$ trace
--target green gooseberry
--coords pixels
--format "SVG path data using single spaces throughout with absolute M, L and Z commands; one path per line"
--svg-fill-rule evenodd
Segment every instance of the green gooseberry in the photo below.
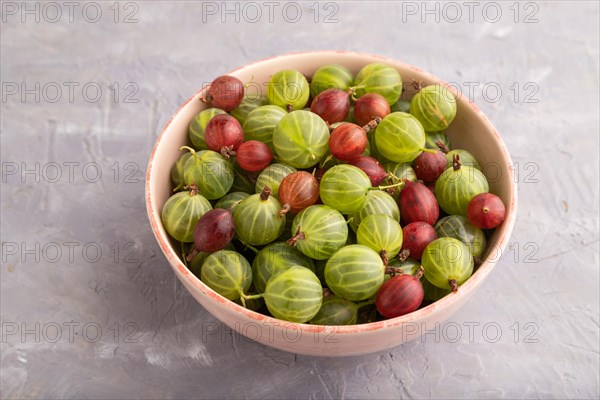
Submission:
M 352 88 L 357 98 L 362 96 L 366 93 L 377 93 L 383 96 L 391 106 L 398 101 L 402 92 L 402 79 L 399 73 L 395 68 L 383 63 L 373 63 L 367 65 L 360 70 L 356 76 L 354 84 Z
M 256 255 L 252 263 L 253 277 L 253 281 L 255 289 L 258 293 L 264 292 L 268 280 L 273 276 L 284 270 L 293 266 L 302 266 L 307 268 L 314 272 L 315 268 L 313 260 L 302 254 L 299 250 L 285 242 L 278 242 L 270 244 L 259 251 Z
M 273 143 L 273 133 L 278 123 L 287 113 L 285 110 L 278 106 L 270 105 L 264 105 L 254 109 L 254 110 L 249 113 L 243 125 L 244 137 L 246 141 L 255 140 L 265 143 L 274 152 L 275 150 Z
M 303 74 L 298 71 L 289 69 L 287 70 L 282 70 L 272 75 L 268 83 L 267 93 L 267 97 L 270 104 L 278 106 L 289 111 L 303 109 L 308 102 L 310 91 L 308 82 Z
M 489 185 L 487 180 L 481 171 L 469 166 L 462 166 L 457 156 L 455 162 L 453 168 L 448 168 L 440 175 L 435 184 L 435 194 L 440 207 L 448 214 L 467 216 L 466 212 L 468 204 L 472 198 L 478 194 L 489 192 Z
M 237 204 L 233 209 L 232 213 L 236 235 L 244 244 L 258 246 L 265 245 L 274 241 L 283 231 L 286 219 L 286 215 L 280 215 L 279 212 L 282 208 L 281 204 L 276 198 L 272 196 L 270 188 L 267 185 L 260 194 L 251 195 Z
M 236 300 L 243 296 L 248 290 L 252 283 L 252 270 L 248 261 L 240 254 L 234 251 L 228 250 L 220 250 L 209 255 L 202 265 L 201 272 L 201 280 L 208 286 L 216 292 L 229 300 Z
M 193 242 L 194 236 L 194 229 L 197 222 L 206 212 L 212 209 L 210 202 L 203 196 L 199 194 L 196 186 L 192 185 L 189 191 L 179 192 L 168 198 L 163 207 L 161 215 L 161 219 L 164 227 L 168 234 L 175 239 L 181 242 Z
M 409 114 L 401 112 L 395 112 L 385 116 L 375 131 L 375 136 L 378 150 L 388 160 L 401 163 L 411 162 L 420 155 L 424 148 L 425 144 L 425 132 L 420 122 L 413 116 Z
M 276 127 L 273 133 L 273 145 L 280 160 L 296 168 L 308 168 L 318 163 L 328 150 L 330 134 L 327 124 L 317 115 L 309 111 L 301 110 L 297 110 L 289 113 L 281 118 Z
M 186 185 L 196 185 L 200 194 L 210 200 L 215 200 L 221 198 L 229 191 L 233 184 L 234 178 L 234 172 L 232 163 L 217 152 L 206 150 L 197 152 L 186 146 L 182 146 L 190 151 L 193 155 L 185 162 L 183 170 L 183 180 Z
M 456 116 L 457 108 L 456 101 L 453 95 L 447 87 L 435 84 L 423 88 L 415 94 L 410 103 L 410 113 L 417 118 L 427 132 L 435 132 L 447 129 Z
M 384 280 L 385 266 L 380 256 L 373 250 L 366 246 L 358 244 L 346 246 L 336 252 L 327 262 L 324 275 L 327 285 L 332 292 L 338 296 L 351 301 L 360 301 L 372 298 L 377 292 Z
M 442 289 L 449 289 L 456 291 L 459 285 L 463 284 L 473 273 L 474 264 L 473 257 L 468 246 L 457 239 L 448 237 L 434 239 L 424 250 L 421 258 L 421 262 L 424 268 L 424 276 L 430 283 Z
M 353 77 L 351 71 L 347 68 L 340 65 L 331 64 L 323 66 L 316 70 L 312 76 L 310 84 L 310 92 L 313 98 L 323 91 L 332 88 L 339 89 L 345 91 L 349 89 L 353 81 Z
M 348 233 L 347 223 L 342 214 L 331 207 L 324 205 L 314 205 L 306 208 L 301 211 L 295 216 L 292 226 L 292 231 L 295 235 L 287 242 L 298 248 L 304 255 L 317 260 L 322 260 L 327 259 L 346 244 Z

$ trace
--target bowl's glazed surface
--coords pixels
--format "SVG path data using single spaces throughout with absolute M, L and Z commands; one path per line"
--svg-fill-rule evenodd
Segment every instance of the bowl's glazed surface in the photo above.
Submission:
M 188 124 L 195 115 L 207 106 L 199 100 L 205 87 L 185 103 L 168 123 L 157 141 L 149 161 L 146 180 L 146 206 L 153 233 L 177 277 L 197 301 L 214 316 L 233 329 L 250 338 L 266 345 L 294 353 L 322 356 L 344 356 L 364 354 L 384 350 L 418 337 L 426 330 L 434 329 L 435 324 L 447 319 L 467 301 L 491 271 L 508 242 L 515 222 L 517 193 L 512 171 L 512 161 L 500 136 L 484 114 L 464 96 L 456 93 L 458 110 L 456 118 L 446 132 L 454 148 L 468 149 L 477 158 L 490 184 L 490 191 L 500 196 L 506 205 L 507 212 L 505 221 L 495 232 L 488 242 L 486 257 L 475 273 L 454 293 L 430 305 L 404 316 L 374 323 L 348 326 L 323 326 L 289 323 L 248 310 L 224 298 L 209 288 L 188 270 L 179 257 L 178 251 L 167 235 L 160 218 L 162 206 L 171 194 L 170 169 L 180 155 L 179 148 L 187 143 Z M 362 66 L 375 62 L 383 62 L 396 67 L 402 76 L 405 88 L 414 80 L 426 85 L 437 83 L 445 84 L 442 80 L 415 67 L 387 58 L 361 53 L 330 51 L 320 51 L 284 55 L 256 62 L 229 73 L 245 83 L 252 82 L 252 93 L 260 89 L 264 92 L 270 75 L 282 69 L 295 69 L 309 76 L 318 68 L 327 64 L 339 64 L 349 68 L 355 75 Z M 217 70 L 214 77 L 221 74 Z

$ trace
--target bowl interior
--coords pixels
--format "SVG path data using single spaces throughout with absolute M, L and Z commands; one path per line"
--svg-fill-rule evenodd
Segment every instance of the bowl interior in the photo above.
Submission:
M 499 135 L 483 113 L 465 98 L 454 92 L 457 98 L 457 117 L 446 132 L 454 148 L 464 148 L 475 155 L 490 183 L 490 191 L 500 196 L 507 207 L 507 216 L 505 221 L 495 232 L 489 240 L 488 253 L 484 261 L 470 279 L 464 284 L 456 295 L 449 296 L 439 301 L 405 316 L 381 322 L 339 328 L 339 332 L 352 332 L 369 331 L 386 327 L 425 316 L 437 309 L 449 305 L 474 289 L 490 271 L 508 241 L 514 222 L 516 211 L 516 188 L 511 171 L 511 159 Z M 153 151 L 147 171 L 146 197 L 149 219 L 160 246 L 179 278 L 186 281 L 186 287 L 191 287 L 209 297 L 215 302 L 225 304 L 241 316 L 260 321 L 271 318 L 243 308 L 219 296 L 190 273 L 178 257 L 180 251 L 179 244 L 170 241 L 161 222 L 160 213 L 163 205 L 171 194 L 170 169 L 180 155 L 179 148 L 188 143 L 187 130 L 189 122 L 199 112 L 208 106 L 199 100 L 205 88 L 203 88 L 185 103 L 166 126 Z M 266 85 L 271 75 L 281 69 L 295 69 L 309 76 L 318 68 L 326 64 L 339 64 L 348 68 L 355 74 L 364 66 L 373 62 L 384 62 L 397 68 L 401 75 L 406 89 L 412 80 L 421 81 L 425 86 L 436 83 L 447 85 L 442 80 L 419 69 L 397 61 L 373 55 L 348 52 L 329 51 L 292 54 L 267 59 L 238 69 L 229 73 L 249 85 L 247 89 L 253 93 L 266 92 Z M 410 91 L 406 90 L 403 98 L 407 99 L 411 97 Z M 305 329 L 313 329 L 308 324 Z

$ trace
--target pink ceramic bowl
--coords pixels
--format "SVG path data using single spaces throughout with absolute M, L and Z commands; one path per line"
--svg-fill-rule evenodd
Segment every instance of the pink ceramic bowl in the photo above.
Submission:
M 426 330 L 434 329 L 436 324 L 448 318 L 473 296 L 476 290 L 493 269 L 508 241 L 514 225 L 516 213 L 517 192 L 511 169 L 511 158 L 500 136 L 485 115 L 464 96 L 457 95 L 458 113 L 447 133 L 454 147 L 467 149 L 476 156 L 489 180 L 490 190 L 502 198 L 507 208 L 507 218 L 490 239 L 486 258 L 470 279 L 461 286 L 457 293 L 451 294 L 433 304 L 401 317 L 373 323 L 349 326 L 320 326 L 286 322 L 248 310 L 224 298 L 209 288 L 188 270 L 178 256 L 179 251 L 170 240 L 161 222 L 161 210 L 170 193 L 170 169 L 180 155 L 179 147 L 187 143 L 187 128 L 192 117 L 207 106 L 199 100 L 205 87 L 184 103 L 167 124 L 157 141 L 149 161 L 146 182 L 146 202 L 148 215 L 154 235 L 177 277 L 197 301 L 214 316 L 231 328 L 250 338 L 268 346 L 295 353 L 320 356 L 344 356 L 366 354 L 390 348 L 419 337 Z M 229 73 L 245 82 L 258 82 L 261 86 L 268 81 L 270 75 L 281 69 L 296 69 L 309 76 L 318 68 L 326 64 L 341 64 L 355 73 L 364 65 L 375 62 L 384 62 L 397 68 L 401 74 L 406 88 L 411 80 L 421 81 L 426 85 L 445 82 L 432 75 L 417 68 L 388 58 L 360 53 L 336 51 L 320 51 L 283 55 L 256 62 Z M 224 71 L 214 71 L 214 78 Z

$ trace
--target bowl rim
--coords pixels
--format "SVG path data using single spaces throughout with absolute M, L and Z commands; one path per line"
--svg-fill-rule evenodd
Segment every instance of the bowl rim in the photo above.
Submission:
M 154 162 L 157 150 L 174 120 L 191 101 L 208 88 L 206 84 L 182 104 L 164 126 L 153 147 L 149 160 L 146 174 L 145 191 L 146 209 L 153 233 L 161 249 L 175 272 L 179 271 L 188 282 L 214 302 L 222 304 L 232 312 L 256 322 L 266 322 L 277 327 L 293 324 L 299 330 L 309 332 L 321 332 L 335 329 L 336 334 L 352 334 L 376 331 L 422 320 L 425 317 L 449 306 L 476 289 L 500 259 L 513 231 L 517 212 L 517 183 L 512 179 L 509 191 L 510 204 L 509 211 L 501 227 L 502 232 L 495 243 L 501 254 L 492 260 L 489 253 L 470 278 L 460 286 L 460 290 L 411 313 L 398 317 L 375 322 L 353 325 L 314 325 L 303 323 L 293 323 L 265 315 L 245 308 L 223 297 L 208 287 L 187 268 L 159 230 L 160 218 L 155 218 L 155 207 L 150 191 L 150 186 Z M 460 96 L 453 86 L 436 76 L 418 67 L 388 57 L 362 52 L 339 50 L 315 50 L 291 52 L 264 58 L 234 69 L 225 74 L 229 75 L 271 60 L 296 56 L 321 56 L 341 54 L 385 62 L 395 65 L 400 65 L 406 69 L 411 69 L 424 75 L 429 79 L 444 85 L 456 95 Z M 491 122 L 475 103 L 470 100 L 457 99 L 473 108 L 475 112 L 500 145 L 503 157 L 512 167 L 513 163 L 505 143 Z

